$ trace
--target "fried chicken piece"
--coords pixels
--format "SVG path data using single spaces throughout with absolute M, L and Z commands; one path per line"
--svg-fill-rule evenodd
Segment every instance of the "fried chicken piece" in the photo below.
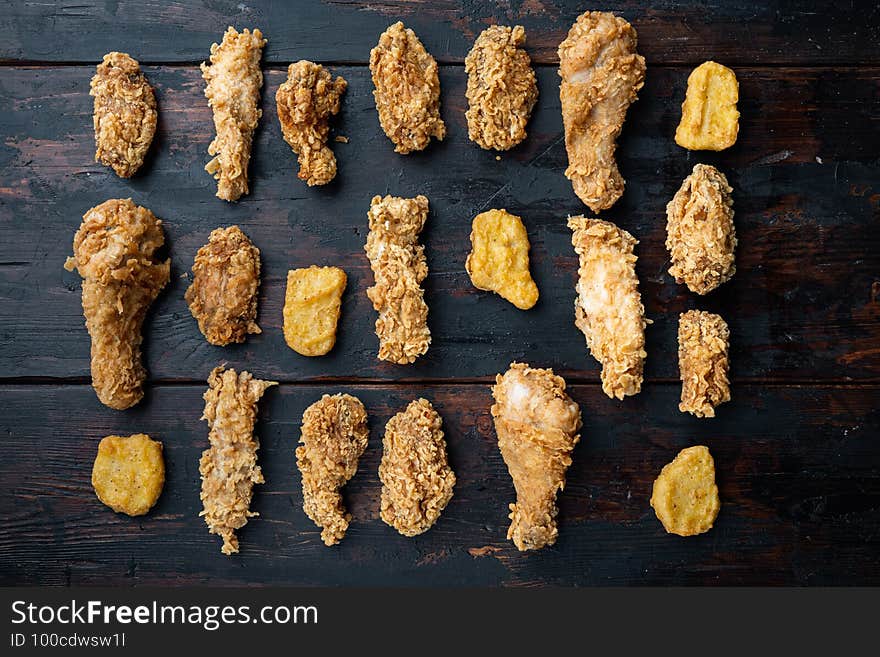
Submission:
M 111 167 L 121 178 L 129 178 L 140 168 L 153 139 L 157 123 L 157 109 L 154 91 L 140 70 L 138 62 L 125 53 L 109 52 L 103 59 L 90 83 L 90 95 L 94 97 L 94 108 L 93 121 L 96 145 L 95 161 Z
M 412 537 L 427 531 L 436 521 L 452 497 L 456 478 L 448 463 L 441 418 L 428 401 L 421 398 L 410 403 L 406 410 L 395 415 L 387 423 L 383 443 L 383 455 L 379 470 L 382 483 L 380 515 L 383 521 L 405 536 Z
M 428 272 L 423 246 L 418 243 L 418 237 L 425 223 L 429 207 L 428 199 L 420 195 L 414 198 L 387 197 L 373 196 L 368 214 L 370 229 L 365 247 L 374 275 L 375 284 L 367 290 L 367 294 L 379 316 L 376 322 L 376 333 L 380 340 L 379 359 L 401 364 L 408 364 L 427 351 L 431 341 L 427 320 L 428 310 L 421 285 Z
M 601 377 L 603 390 L 608 397 L 620 399 L 640 392 L 646 355 L 644 330 L 647 325 L 635 270 L 634 246 L 638 243 L 632 235 L 607 221 L 576 216 L 569 218 L 568 225 L 573 231 L 572 242 L 580 258 L 579 279 L 576 289 L 575 310 L 575 324 L 584 334 L 591 353 L 602 365 Z
M 571 454 L 580 437 L 581 415 L 579 407 L 565 392 L 566 383 L 550 369 L 533 369 L 528 364 L 512 363 L 505 375 L 497 375 L 492 391 L 495 402 L 491 408 L 500 449 L 516 488 L 517 502 L 510 505 L 510 525 L 507 535 L 520 551 L 533 550 L 554 544 L 558 537 L 556 495 L 564 487 L 566 470 L 571 464 Z
M 82 305 L 88 331 L 91 337 L 91 366 L 92 384 L 100 401 L 111 409 L 124 410 L 138 403 L 143 397 L 143 383 L 146 378 L 140 347 L 143 339 L 142 327 L 147 310 L 170 279 L 170 260 L 159 261 L 155 254 L 164 244 L 162 222 L 147 209 L 136 205 L 129 199 L 111 199 L 89 210 L 85 215 L 73 243 L 74 256 L 66 260 L 65 267 L 69 272 L 76 268 L 82 279 Z
M 244 342 L 248 334 L 260 334 L 261 330 L 256 321 L 260 272 L 260 251 L 236 225 L 225 228 L 217 228 L 211 232 L 208 243 L 198 250 L 192 269 L 194 280 L 184 295 L 193 316 L 197 320 L 201 331 L 209 343 L 218 346 Z
M 134 434 L 126 437 L 113 435 L 101 439 L 93 466 L 91 481 L 96 494 L 100 501 L 118 513 L 124 513 L 130 516 L 144 516 L 159 500 L 165 481 L 165 471 L 162 442 L 152 440 L 147 434 Z
M 525 29 L 518 25 L 512 28 L 495 24 L 482 32 L 465 60 L 465 69 L 468 75 L 468 81 L 466 94 L 469 104 L 466 114 L 470 139 L 484 149 L 508 150 L 520 143 L 527 135 L 525 129 L 538 96 L 536 77 L 531 65 L 530 57 L 522 47 L 525 41 Z
M 703 295 L 711 291 L 732 278 L 735 273 L 735 249 L 737 242 L 733 217 L 732 189 L 723 173 L 711 165 L 696 164 L 691 174 L 683 182 L 681 187 L 667 206 L 667 231 L 666 248 L 670 253 L 672 262 L 669 272 L 679 284 L 684 282 L 692 292 Z
M 260 68 L 260 61 L 266 41 L 258 28 L 252 31 L 245 29 L 240 33 L 230 26 L 225 33 L 221 44 L 212 43 L 210 59 L 211 65 L 203 62 L 201 66 L 202 75 L 206 83 L 205 94 L 213 113 L 216 136 L 209 146 L 208 153 L 214 157 L 204 168 L 218 180 L 216 196 L 227 201 L 235 201 L 248 192 L 248 167 L 251 154 L 253 135 L 262 114 L 259 104 L 263 77 Z
M 597 212 L 611 207 L 623 193 L 625 184 L 615 160 L 616 141 L 621 131 L 629 105 L 637 99 L 637 92 L 643 87 L 645 72 L 645 59 L 636 53 L 637 37 L 635 29 L 624 19 L 608 12 L 586 12 L 579 17 L 558 49 L 560 61 L 559 75 L 562 79 L 560 89 L 566 148 L 569 161 L 565 174 L 572 182 L 575 193 L 592 211 Z
M 446 133 L 445 125 L 439 114 L 440 98 L 440 89 L 437 64 L 411 29 L 406 28 L 402 22 L 397 22 L 389 27 L 380 37 L 378 44 L 370 53 L 370 68 L 375 89 L 373 93 L 381 126 L 388 137 L 395 145 L 395 151 L 402 154 L 423 150 L 429 144 L 431 136 L 442 141 Z
M 286 343 L 291 349 L 304 356 L 321 356 L 327 354 L 335 345 L 338 322 L 341 314 L 342 296 L 347 283 L 347 276 L 342 269 L 335 267 L 320 267 L 314 265 L 307 267 L 288 271 L 285 304 L 283 310 L 283 330 Z
M 669 463 L 663 467 L 653 485 L 650 504 L 667 532 L 681 536 L 693 536 L 707 532 L 712 528 L 720 510 L 721 505 L 716 481 L 714 460 L 706 446 L 700 445 L 684 449 Z
M 712 61 L 706 61 L 691 72 L 688 78 L 686 97 L 682 104 L 682 116 L 675 134 L 675 140 L 678 145 L 690 150 L 705 150 L 718 151 L 723 150 L 735 144 L 738 134 L 738 121 L 740 114 L 737 108 L 739 96 L 739 86 L 734 71 L 727 67 Z
M 679 320 L 678 339 L 678 351 L 680 374 L 682 383 L 681 400 L 679 407 L 680 412 L 688 412 L 698 417 L 715 417 L 715 407 L 730 400 L 730 394 L 728 374 L 729 327 L 720 315 L 702 311 L 692 310 L 681 315 Z
M 212 371 L 208 378 L 209 389 L 204 393 L 205 407 L 202 417 L 209 425 L 209 448 L 203 452 L 199 465 L 202 482 L 200 497 L 204 510 L 199 514 L 204 517 L 210 533 L 219 535 L 223 540 L 222 552 L 227 555 L 239 552 L 239 543 L 235 532 L 246 524 L 249 518 L 259 514 L 249 510 L 255 484 L 264 483 L 262 471 L 257 463 L 258 439 L 253 433 L 257 410 L 257 404 L 267 388 L 274 386 L 277 382 L 255 379 L 246 371 L 240 372 L 220 366 Z
M 367 447 L 369 434 L 366 411 L 360 400 L 347 394 L 339 394 L 331 396 L 326 395 L 307 408 L 303 416 L 300 445 L 296 450 L 297 464 L 302 476 L 303 498 L 303 510 L 322 530 L 321 537 L 326 546 L 331 546 L 340 542 L 344 536 L 352 516 L 346 511 L 340 490 L 356 473 L 359 459 Z
M 280 85 L 276 93 L 277 112 L 284 139 L 298 156 L 300 170 L 297 176 L 310 186 L 327 184 L 334 179 L 337 171 L 336 157 L 327 145 L 329 133 L 329 117 L 338 114 L 341 104 L 341 99 L 347 87 L 347 81 L 339 75 L 334 82 L 331 74 L 323 67 L 305 59 L 289 65 L 287 81 Z

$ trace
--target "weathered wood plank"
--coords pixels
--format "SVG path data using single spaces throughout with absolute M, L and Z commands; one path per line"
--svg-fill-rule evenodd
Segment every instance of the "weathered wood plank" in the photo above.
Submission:
M 380 34 L 392 21 L 403 20 L 417 32 L 434 57 L 445 63 L 463 61 L 477 34 L 490 23 L 523 24 L 527 30 L 529 51 L 536 62 L 557 63 L 556 49 L 574 19 L 590 6 L 576 0 L 535 0 L 510 2 L 435 0 L 426 1 L 302 0 L 295 3 L 223 0 L 213 2 L 137 0 L 106 2 L 36 2 L 28 0 L 10 4 L 0 21 L 5 38 L 0 46 L 0 60 L 97 62 L 106 51 L 125 50 L 144 62 L 197 62 L 206 59 L 210 46 L 230 23 L 240 28 L 258 26 L 269 38 L 265 59 L 273 63 L 301 60 L 365 63 Z M 880 10 L 875 2 L 842 3 L 825 0 L 805 4 L 791 0 L 706 3 L 657 2 L 649 6 L 637 0 L 616 0 L 594 8 L 616 12 L 631 21 L 639 32 L 640 50 L 651 64 L 696 64 L 710 58 L 728 64 L 791 64 L 880 63 L 880 51 L 869 46 L 880 42 Z
M 93 162 L 88 68 L 0 68 L 0 114 L 5 134 L 0 159 L 0 377 L 88 377 L 89 345 L 79 307 L 79 276 L 61 270 L 83 211 L 107 198 L 131 196 L 165 220 L 174 278 L 148 322 L 147 352 L 151 377 L 162 380 L 202 380 L 213 363 L 225 358 L 284 381 L 353 377 L 377 379 L 491 377 L 515 358 L 545 362 L 572 377 L 595 381 L 598 370 L 572 320 L 576 261 L 564 217 L 584 210 L 563 174 L 565 158 L 555 70 L 539 70 L 541 96 L 526 143 L 499 160 L 469 143 L 463 120 L 465 79 L 461 68 L 442 68 L 443 113 L 450 129 L 447 140 L 417 155 L 397 156 L 379 128 L 365 68 L 338 68 L 351 84 L 336 129 L 352 143 L 335 145 L 341 175 L 326 189 L 309 189 L 295 177 L 295 159 L 280 135 L 273 97 L 284 73 L 270 70 L 252 167 L 253 193 L 234 206 L 214 198 L 214 182 L 202 169 L 213 128 L 196 68 L 146 68 L 160 103 L 159 131 L 144 171 L 128 182 Z M 640 238 L 638 272 L 649 317 L 647 377 L 668 380 L 678 377 L 675 352 L 677 313 L 694 306 L 722 313 L 732 328 L 732 376 L 738 380 L 876 379 L 880 373 L 880 187 L 880 131 L 872 129 L 880 116 L 879 69 L 740 69 L 742 122 L 738 145 L 722 154 L 689 154 L 672 141 L 687 69 L 649 69 L 647 85 L 632 110 L 618 154 L 628 185 L 624 198 L 607 215 Z M 386 193 L 429 196 L 432 212 L 425 235 L 430 268 L 427 291 L 434 342 L 426 357 L 408 368 L 377 362 L 374 314 L 364 293 L 373 280 L 363 253 L 369 197 Z M 696 161 L 715 163 L 727 173 L 734 187 L 739 248 L 737 277 L 712 295 L 699 300 L 666 274 L 665 205 Z M 263 251 L 264 279 L 259 320 L 266 332 L 240 347 L 216 348 L 205 343 L 182 298 L 193 256 L 213 227 L 238 222 Z M 524 217 L 532 243 L 532 266 L 543 297 L 532 311 L 520 312 L 499 298 L 473 289 L 464 269 L 471 217 L 488 207 L 503 207 Z M 330 357 L 303 359 L 285 346 L 280 329 L 286 269 L 313 264 L 341 264 L 349 275 L 339 342 Z
M 3 386 L 0 391 L 7 412 L 0 417 L 0 478 L 5 484 L 0 506 L 0 584 L 97 584 L 398 585 L 779 584 L 880 584 L 880 452 L 875 448 L 880 432 L 877 386 L 734 387 L 732 400 L 713 421 L 701 421 L 677 412 L 677 385 L 653 385 L 624 405 L 608 401 L 597 386 L 572 386 L 570 392 L 583 409 L 584 429 L 561 499 L 561 537 L 556 546 L 536 554 L 520 554 L 505 538 L 513 487 L 496 446 L 487 385 L 384 387 L 283 386 L 268 392 L 261 405 L 260 458 L 267 484 L 257 487 L 254 508 L 262 514 L 241 531 L 242 554 L 226 558 L 200 518 L 198 459 L 207 442 L 200 385 L 151 388 L 145 403 L 123 414 L 101 407 L 87 386 Z M 411 540 L 398 535 L 378 519 L 380 440 L 388 418 L 419 394 L 431 400 L 441 413 L 458 482 L 452 501 L 433 530 Z M 340 546 L 327 549 L 301 508 L 301 489 L 293 455 L 303 409 L 323 394 L 340 390 L 360 396 L 370 412 L 371 441 L 346 495 L 355 520 Z M 115 514 L 99 503 L 90 486 L 90 471 L 98 440 L 106 434 L 145 431 L 164 442 L 168 473 L 164 494 L 151 514 L 136 520 Z M 713 531 L 690 539 L 666 535 L 648 504 L 653 478 L 680 448 L 707 443 L 716 461 L 722 509 Z

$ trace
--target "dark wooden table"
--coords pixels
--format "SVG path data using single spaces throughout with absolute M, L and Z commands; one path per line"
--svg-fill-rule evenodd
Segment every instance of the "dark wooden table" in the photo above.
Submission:
M 0 18 L 0 457 L 0 584 L 180 584 L 315 585 L 880 584 L 880 48 L 880 9 L 871 1 L 843 10 L 836 1 L 726 3 L 602 2 L 634 23 L 648 67 L 647 82 L 629 115 L 618 153 L 627 193 L 605 216 L 637 235 L 641 291 L 650 319 L 646 380 L 642 394 L 618 403 L 602 395 L 595 363 L 572 321 L 576 263 L 565 215 L 585 211 L 562 174 L 565 164 L 555 48 L 586 3 L 561 0 L 458 2 L 150 2 L 11 3 Z M 100 406 L 89 384 L 89 343 L 80 308 L 80 278 L 61 269 L 84 211 L 108 198 L 129 196 L 164 220 L 174 275 L 147 322 L 148 396 L 133 410 L 119 412 Z M 514 359 L 557 369 L 582 407 L 584 428 L 560 503 L 560 541 L 541 553 L 521 554 L 504 538 L 513 487 L 495 444 L 488 384 Z M 258 430 L 266 484 L 258 487 L 253 508 L 260 513 L 241 533 L 242 553 L 226 558 L 200 518 L 198 459 L 207 442 L 201 396 L 209 370 L 223 362 L 283 383 L 264 398 Z M 372 195 L 428 195 L 432 208 L 425 236 L 430 272 L 426 283 L 433 343 L 427 356 L 407 368 L 376 360 L 375 316 L 364 293 L 373 280 L 363 250 Z M 266 34 L 264 116 L 255 142 L 251 194 L 231 205 L 214 198 L 215 182 L 203 170 L 213 129 L 198 66 L 228 24 L 259 28 Z M 378 519 L 381 436 L 387 419 L 417 395 L 431 399 L 442 415 L 458 484 L 452 501 L 433 530 L 417 538 L 402 538 Z M 355 519 L 342 545 L 327 549 L 304 512 L 294 454 L 303 409 L 327 391 L 361 396 L 371 416 L 371 442 L 346 496 Z M 479 31 L 494 22 L 525 25 L 541 93 L 526 142 L 498 160 L 466 139 L 463 59 Z M 666 274 L 665 205 L 696 161 L 716 164 L 735 188 L 738 272 L 733 280 L 708 297 L 698 299 Z M 382 29 L 399 18 L 414 29 L 441 65 L 442 107 L 448 138 L 415 155 L 397 156 L 378 125 L 366 61 Z M 218 348 L 206 344 L 183 299 L 193 256 L 213 228 L 238 222 L 263 252 L 259 322 L 265 331 L 241 346 Z M 156 90 L 160 109 L 158 133 L 144 169 L 129 182 L 94 162 L 89 79 L 105 51 L 125 50 L 138 59 Z M 295 177 L 295 158 L 281 137 L 273 100 L 288 63 L 302 57 L 324 63 L 350 81 L 335 131 L 351 143 L 334 145 L 341 174 L 328 187 L 309 189 Z M 495 206 L 520 214 L 528 227 L 541 301 L 528 313 L 471 286 L 464 268 L 472 216 Z M 677 316 L 690 307 L 720 312 L 731 326 L 732 399 L 714 420 L 700 420 L 678 412 Z M 90 484 L 91 463 L 101 436 L 143 431 L 164 442 L 168 473 L 164 495 L 149 516 L 135 519 L 113 513 L 97 501 Z M 339 341 L 329 357 L 306 360 L 285 347 L 280 327 L 286 270 L 313 264 L 340 264 L 349 274 Z M 713 531 L 690 539 L 666 535 L 648 504 L 653 478 L 680 448 L 707 443 L 715 459 L 723 508 Z M 732 66 L 740 82 L 740 138 L 723 153 L 688 153 L 672 141 L 689 72 L 707 58 Z

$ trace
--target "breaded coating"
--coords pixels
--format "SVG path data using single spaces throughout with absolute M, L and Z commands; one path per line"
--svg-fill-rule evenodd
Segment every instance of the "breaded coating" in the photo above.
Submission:
M 560 62 L 559 74 L 562 79 L 560 89 L 566 148 L 569 162 L 565 174 L 572 182 L 575 193 L 592 211 L 597 212 L 611 207 L 623 193 L 625 184 L 615 160 L 616 141 L 621 131 L 628 107 L 637 99 L 637 92 L 643 87 L 645 72 L 645 59 L 636 53 L 637 37 L 635 29 L 624 19 L 608 12 L 586 12 L 579 17 L 558 49 Z
M 225 33 L 221 44 L 212 43 L 210 59 L 211 65 L 203 62 L 201 66 L 202 75 L 206 83 L 205 94 L 213 113 L 216 136 L 209 146 L 208 153 L 214 157 L 204 168 L 218 180 L 216 196 L 227 201 L 235 201 L 249 192 L 248 179 L 248 167 L 251 154 L 253 135 L 263 111 L 259 107 L 263 76 L 260 69 L 262 50 L 267 42 L 258 28 L 252 31 L 245 29 L 240 33 L 230 26 Z
M 573 230 L 572 243 L 580 258 L 579 277 L 575 302 L 575 324 L 584 334 L 591 353 L 602 365 L 601 377 L 603 390 L 608 397 L 620 399 L 640 392 L 646 355 L 644 330 L 647 325 L 635 270 L 634 246 L 638 243 L 632 235 L 607 221 L 576 216 L 568 218 L 568 226 Z
M 502 209 L 483 212 L 473 219 L 471 237 L 472 250 L 466 261 L 466 269 L 475 287 L 482 290 L 493 291 L 520 309 L 525 310 L 534 306 L 538 299 L 539 291 L 529 272 L 529 253 L 530 245 L 525 227 L 520 217 L 513 215 Z
M 318 267 L 314 266 L 288 271 L 285 304 L 283 310 L 283 329 L 285 340 L 289 347 L 303 356 L 320 356 L 329 353 L 335 345 L 338 321 L 341 313 L 341 299 L 347 283 L 347 276 L 342 269 L 335 267 Z
M 699 65 L 689 76 L 686 97 L 682 104 L 682 116 L 675 134 L 675 140 L 678 145 L 690 150 L 703 150 L 720 151 L 732 146 L 737 140 L 739 112 L 737 108 L 739 88 L 735 73 L 730 69 L 711 60 Z
M 732 278 L 736 271 L 735 262 L 735 250 L 737 243 L 734 222 L 732 190 L 724 174 L 711 165 L 696 164 L 692 172 L 683 182 L 681 187 L 667 206 L 667 232 L 666 247 L 670 254 L 672 263 L 669 272 L 679 284 L 684 282 L 693 293 L 706 294 Z
M 100 401 L 112 409 L 124 410 L 138 403 L 143 398 L 143 383 L 147 375 L 141 356 L 142 328 L 147 310 L 170 279 L 170 260 L 159 261 L 155 253 L 165 244 L 162 222 L 147 209 L 136 205 L 129 199 L 111 199 L 87 211 L 73 241 L 74 256 L 66 260 L 65 267 L 69 272 L 76 268 L 82 278 L 82 305 L 88 331 L 91 337 L 91 368 L 92 384 Z
M 194 280 L 184 295 L 193 316 L 198 322 L 199 328 L 209 343 L 218 346 L 244 342 L 248 334 L 258 334 L 262 332 L 256 322 L 260 273 L 260 251 L 236 225 L 225 228 L 217 228 L 211 232 L 208 243 L 198 250 L 192 269 Z
M 94 97 L 94 108 L 93 121 L 96 145 L 95 161 L 111 167 L 121 178 L 129 178 L 140 168 L 153 139 L 157 123 L 157 107 L 153 89 L 141 72 L 138 62 L 125 53 L 109 52 L 103 59 L 90 83 L 90 95 Z
M 466 94 L 469 104 L 466 114 L 470 139 L 484 149 L 509 150 L 524 140 L 527 134 L 525 129 L 538 96 L 536 77 L 531 65 L 530 57 L 522 47 L 525 41 L 525 29 L 518 25 L 512 28 L 506 26 L 494 25 L 481 32 L 465 61 L 465 69 L 468 75 L 468 81 Z
M 410 403 L 406 410 L 395 415 L 387 423 L 383 443 L 383 456 L 378 470 L 382 483 L 380 515 L 383 521 L 405 536 L 412 537 L 427 531 L 436 521 L 452 497 L 456 478 L 448 463 L 441 417 L 427 400 L 420 398 Z
M 341 104 L 341 99 L 347 87 L 347 81 L 340 76 L 333 80 L 331 74 L 323 67 L 305 59 L 289 65 L 287 81 L 280 85 L 276 93 L 277 112 L 284 139 L 297 155 L 300 168 L 298 176 L 310 186 L 327 184 L 334 179 L 337 171 L 336 157 L 327 145 L 329 133 L 329 117 L 338 114 Z
M 223 541 L 222 552 L 227 555 L 239 552 L 239 543 L 235 532 L 246 524 L 249 518 L 259 514 L 249 510 L 255 484 L 264 483 L 261 469 L 257 463 L 258 439 L 253 433 L 257 411 L 257 404 L 267 388 L 274 386 L 276 382 L 256 379 L 246 371 L 240 372 L 220 366 L 212 371 L 208 378 L 209 389 L 204 393 L 205 407 L 202 418 L 208 422 L 210 447 L 202 453 L 199 466 L 202 482 L 200 497 L 204 510 L 199 514 L 204 517 L 210 533 L 219 535 Z
M 681 450 L 675 459 L 664 467 L 654 483 L 650 504 L 667 532 L 681 536 L 691 536 L 704 533 L 711 529 L 720 510 L 720 501 L 716 484 L 714 460 L 706 446 L 695 446 Z
M 510 525 L 507 535 L 520 551 L 535 550 L 554 544 L 558 536 L 556 499 L 558 491 L 564 489 L 566 469 L 572 464 L 571 454 L 580 437 L 581 415 L 579 407 L 565 392 L 566 383 L 550 369 L 533 369 L 528 364 L 512 363 L 504 375 L 497 375 L 492 391 L 495 402 L 491 408 L 500 450 L 516 488 L 517 502 L 510 504 Z
M 411 29 L 407 29 L 401 21 L 389 27 L 380 37 L 378 44 L 370 53 L 370 68 L 375 89 L 373 93 L 382 129 L 395 146 L 395 151 L 402 154 L 423 150 L 429 144 L 431 137 L 442 141 L 446 133 L 445 125 L 439 114 L 440 98 L 440 89 L 437 64 Z
M 688 412 L 698 417 L 715 417 L 715 407 L 730 400 L 728 372 L 729 331 L 728 326 L 721 316 L 703 311 L 692 310 L 681 315 L 679 320 L 678 339 L 678 352 L 680 376 L 682 382 L 681 401 L 678 408 L 682 412 Z
M 321 537 L 326 546 L 331 546 L 340 542 L 344 536 L 352 516 L 346 511 L 340 490 L 356 473 L 359 459 L 367 447 L 369 434 L 366 411 L 360 400 L 347 394 L 337 394 L 332 396 L 326 395 L 307 408 L 303 416 L 300 445 L 296 450 L 297 465 L 302 475 L 303 499 L 303 509 L 310 519 L 322 528 Z
M 417 240 L 427 218 L 429 205 L 427 197 L 420 195 L 414 198 L 386 197 L 373 197 L 368 215 L 370 228 L 365 248 L 374 276 L 374 285 L 367 290 L 367 294 L 379 316 L 376 322 L 376 333 L 380 340 L 379 359 L 401 364 L 408 364 L 427 351 L 431 341 L 427 320 L 428 310 L 421 285 L 428 272 L 423 246 Z
M 162 443 L 151 439 L 147 434 L 136 434 L 126 437 L 112 435 L 101 439 L 93 466 L 91 482 L 99 500 L 115 511 L 132 516 L 144 515 L 154 506 L 162 492 L 165 480 L 165 472 Z

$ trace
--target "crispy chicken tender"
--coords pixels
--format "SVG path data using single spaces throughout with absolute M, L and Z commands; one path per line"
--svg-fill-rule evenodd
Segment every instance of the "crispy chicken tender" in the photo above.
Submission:
M 592 355 L 602 364 L 601 378 L 603 391 L 610 397 L 619 399 L 640 392 L 646 355 L 644 330 L 647 325 L 635 270 L 634 246 L 638 243 L 632 235 L 607 221 L 576 216 L 569 218 L 568 225 L 573 231 L 572 242 L 580 258 L 579 277 L 575 307 L 576 326 L 583 332 Z
M 402 22 L 397 22 L 389 27 L 380 37 L 378 44 L 370 53 L 370 68 L 375 89 L 373 93 L 381 126 L 388 137 L 395 145 L 395 151 L 402 154 L 423 150 L 429 144 L 431 137 L 442 141 L 446 133 L 445 125 L 439 114 L 440 98 L 440 88 L 437 63 L 411 29 L 406 28 Z
M 395 415 L 387 423 L 383 443 L 384 450 L 378 473 L 382 482 L 380 517 L 384 522 L 405 536 L 412 537 L 427 531 L 436 521 L 452 497 L 456 478 L 448 463 L 441 418 L 428 401 L 421 398 L 410 403 L 406 410 Z
M 715 477 L 714 460 L 706 446 L 694 446 L 683 450 L 668 464 L 664 467 L 654 483 L 650 504 L 667 532 L 681 536 L 691 536 L 707 532 L 711 529 L 720 510 L 720 502 Z
M 525 29 L 518 25 L 512 28 L 495 24 L 482 32 L 465 60 L 465 69 L 468 75 L 468 81 L 466 94 L 469 104 L 466 114 L 470 139 L 484 149 L 509 150 L 524 140 L 527 134 L 525 129 L 538 96 L 536 77 L 531 65 L 530 57 L 522 47 L 525 41 Z
M 216 136 L 209 146 L 208 153 L 214 157 L 205 167 L 206 171 L 214 176 L 218 183 L 216 196 L 227 201 L 235 201 L 249 192 L 248 179 L 248 167 L 251 154 L 253 135 L 262 114 L 259 104 L 263 77 L 260 68 L 260 61 L 266 41 L 258 28 L 252 31 L 245 29 L 240 33 L 230 26 L 225 33 L 221 44 L 212 43 L 210 59 L 211 65 L 203 62 L 201 66 L 202 75 L 206 83 L 205 94 L 213 113 Z
M 341 99 L 347 87 L 347 81 L 340 76 L 333 80 L 331 74 L 323 67 L 305 59 L 289 65 L 287 81 L 280 85 L 276 93 L 277 112 L 284 139 L 298 156 L 300 170 L 297 176 L 310 186 L 327 184 L 334 179 L 337 171 L 336 157 L 327 145 L 329 133 L 329 117 L 338 114 L 341 104 Z
M 89 210 L 85 215 L 73 243 L 74 256 L 66 260 L 65 267 L 69 272 L 76 268 L 82 278 L 82 305 L 88 331 L 91 337 L 91 366 L 92 384 L 100 401 L 112 409 L 124 410 L 138 403 L 143 398 L 143 383 L 146 378 L 140 347 L 143 339 L 142 328 L 147 310 L 170 279 L 170 260 L 159 261 L 155 255 L 164 243 L 163 223 L 147 209 L 136 205 L 129 199 L 111 199 Z
M 331 546 L 340 542 L 344 536 L 352 516 L 346 511 L 340 490 L 356 473 L 359 459 L 367 447 L 369 434 L 366 411 L 360 400 L 347 394 L 337 394 L 332 396 L 326 395 L 306 409 L 303 418 L 300 445 L 296 450 L 297 465 L 302 475 L 303 497 L 303 509 L 310 519 L 322 528 L 321 537 L 326 546 Z
M 140 168 L 153 139 L 157 123 L 157 107 L 153 90 L 140 70 L 138 62 L 125 53 L 109 52 L 103 59 L 90 83 L 90 95 L 94 97 L 94 111 L 93 118 L 96 146 L 95 161 L 111 167 L 121 178 L 129 178 Z
M 666 248 L 670 253 L 672 262 L 669 272 L 679 284 L 684 282 L 693 293 L 706 294 L 732 278 L 735 273 L 735 249 L 737 241 L 734 223 L 732 189 L 723 173 L 711 165 L 696 164 L 692 172 L 683 182 L 681 187 L 667 206 L 667 231 Z
M 637 37 L 635 29 L 624 19 L 608 12 L 586 12 L 579 17 L 558 49 L 560 61 L 559 75 L 562 79 L 560 89 L 566 148 L 569 161 L 565 174 L 572 182 L 575 193 L 592 211 L 597 212 L 611 207 L 623 193 L 625 184 L 615 160 L 616 141 L 621 131 L 629 105 L 637 99 L 637 92 L 643 87 L 645 72 L 645 59 L 636 53 Z
M 248 334 L 258 334 L 262 332 L 256 322 L 259 284 L 260 286 L 260 251 L 236 225 L 226 228 L 218 228 L 211 232 L 208 243 L 198 250 L 192 269 L 194 280 L 184 295 L 193 316 L 197 320 L 201 331 L 209 343 L 218 346 L 244 342 Z
M 341 299 L 347 283 L 347 276 L 342 269 L 335 267 L 312 267 L 288 271 L 285 304 L 283 310 L 283 329 L 285 340 L 289 347 L 303 356 L 320 356 L 329 353 L 335 345 L 337 326 L 341 311 Z
M 720 151 L 732 146 L 737 140 L 739 112 L 737 108 L 739 88 L 735 74 L 731 69 L 710 60 L 695 68 L 689 76 L 686 97 L 682 105 L 682 116 L 675 135 L 675 140 L 678 145 L 690 150 L 703 150 Z
M 370 228 L 365 248 L 374 276 L 375 284 L 367 290 L 367 294 L 379 316 L 376 322 L 376 333 L 380 340 L 379 359 L 400 364 L 408 364 L 427 351 L 431 341 L 427 320 L 428 309 L 421 286 L 428 272 L 423 246 L 418 243 L 418 237 L 425 223 L 429 207 L 428 199 L 420 195 L 414 198 L 387 197 L 373 196 L 368 216 Z
M 253 433 L 257 411 L 257 404 L 267 388 L 274 386 L 277 382 L 255 379 L 246 371 L 240 372 L 220 366 L 212 371 L 208 378 L 209 389 L 204 393 L 205 407 L 202 418 L 208 422 L 210 447 L 202 453 L 199 465 L 202 482 L 200 497 L 204 510 L 199 514 L 204 517 L 210 533 L 219 535 L 223 541 L 222 552 L 227 555 L 239 552 L 239 543 L 235 532 L 246 524 L 249 518 L 259 514 L 249 511 L 254 484 L 264 483 L 262 472 L 257 462 L 258 439 Z
M 688 412 L 698 417 L 715 417 L 715 407 L 730 400 L 728 372 L 729 331 L 728 326 L 721 316 L 703 311 L 692 310 L 681 315 L 679 320 L 678 339 L 678 350 L 680 377 L 682 382 L 681 401 L 678 408 L 682 412 Z
M 117 512 L 133 516 L 144 515 L 155 505 L 163 489 L 165 478 L 165 470 L 162 443 L 151 439 L 147 434 L 135 434 L 127 437 L 113 435 L 103 438 L 99 444 L 92 472 L 92 485 L 100 501 Z
M 505 375 L 497 375 L 492 391 L 495 402 L 491 408 L 500 449 L 516 488 L 517 502 L 510 505 L 510 525 L 507 535 L 520 551 L 533 550 L 554 544 L 558 537 L 556 495 L 565 485 L 565 474 L 572 461 L 571 454 L 580 437 L 581 415 L 579 407 L 565 392 L 565 381 L 550 369 L 533 369 L 528 364 L 512 363 Z

